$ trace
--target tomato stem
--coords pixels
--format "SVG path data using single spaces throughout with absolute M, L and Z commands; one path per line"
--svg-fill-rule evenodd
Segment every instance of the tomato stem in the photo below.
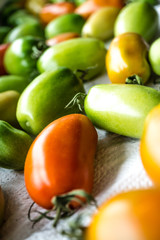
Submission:
M 65 107 L 65 109 L 70 108 L 76 107 L 74 106 L 77 105 L 80 112 L 84 113 L 84 101 L 87 94 L 79 92 L 80 93 L 77 93 Z
M 135 74 L 135 75 L 130 76 L 127 78 L 126 79 L 125 83 L 128 84 L 133 84 L 142 85 L 143 81 L 141 77 Z
M 87 193 L 86 191 L 82 190 L 75 190 L 65 194 L 64 194 L 53 197 L 51 201 L 53 205 L 53 208 L 44 212 L 36 211 L 35 212 L 39 214 L 38 217 L 36 217 L 32 219 L 31 216 L 31 211 L 35 203 L 32 203 L 29 209 L 28 214 L 28 219 L 33 223 L 32 227 L 34 227 L 35 224 L 44 218 L 48 219 L 49 220 L 53 220 L 53 227 L 56 227 L 58 223 L 61 218 L 65 218 L 70 216 L 74 214 L 77 210 L 78 209 L 83 206 L 87 203 L 91 205 L 93 205 L 97 207 L 97 205 L 96 201 L 93 196 Z M 55 212 L 55 215 L 53 217 L 47 215 L 52 212 Z M 74 204 L 75 202 L 77 207 L 74 207 Z

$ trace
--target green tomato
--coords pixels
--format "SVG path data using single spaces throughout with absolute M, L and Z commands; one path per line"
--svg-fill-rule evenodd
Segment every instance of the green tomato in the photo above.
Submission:
M 18 91 L 11 90 L 7 90 L 9 91 L 5 91 L 1 93 L 0 94 L 0 120 L 3 120 L 9 123 L 14 126 L 18 126 L 18 124 L 16 116 L 17 103 L 20 96 L 20 93 L 16 92 Z
M 82 36 L 85 37 L 90 37 L 97 38 L 101 40 L 109 40 L 112 36 L 113 38 L 113 30 L 115 21 L 120 10 L 119 8 L 113 7 L 105 7 L 101 8 L 94 13 L 92 15 L 86 22 L 83 27 L 82 32 Z
M 79 71 L 86 72 L 86 73 L 83 79 L 84 80 L 86 81 L 91 79 L 104 71 L 105 65 L 105 61 L 106 51 L 105 46 L 103 42 L 97 39 L 89 38 L 79 38 L 75 39 L 72 39 L 58 44 L 52 47 L 51 47 L 44 52 L 37 62 L 37 66 L 39 71 L 42 72 L 54 69 L 60 66 L 62 67 L 64 66 L 69 68 L 73 71 L 79 76 Z
M 153 42 L 150 48 L 149 53 L 149 60 L 152 68 L 154 72 L 155 73 L 160 76 L 160 38 L 157 39 L 157 40 Z
M 14 90 L 20 93 L 22 92 L 29 83 L 29 80 L 25 77 L 13 75 L 7 75 L 3 76 L 0 76 L 0 92 L 2 92 L 10 90 Z
M 19 75 L 28 77 L 33 71 L 36 71 L 36 64 L 37 60 L 43 51 L 46 46 L 45 45 L 43 40 L 41 39 L 30 36 L 25 36 L 27 37 L 20 38 L 16 40 L 10 45 L 5 54 L 4 60 L 4 64 L 7 71 L 9 73 L 13 75 Z
M 20 9 L 22 10 L 19 10 L 15 12 L 8 17 L 7 23 L 12 26 L 15 26 L 26 23 L 27 21 L 27 23 L 31 22 L 38 23 L 38 19 L 34 16 L 30 15 L 27 11 L 23 9 L 24 10 Z
M 0 227 L 2 225 L 4 217 L 4 213 L 5 203 L 4 197 L 1 187 L 0 188 Z
M 146 2 L 138 1 L 136 1 L 125 6 L 120 12 L 117 18 L 115 23 L 114 32 L 115 36 L 117 36 L 123 33 L 128 32 L 134 32 L 140 34 L 145 40 L 149 42 L 154 38 L 157 33 L 158 29 L 158 14 L 154 8 L 153 6 Z
M 74 3 L 77 7 L 78 6 L 80 5 L 86 1 L 88 0 L 50 0 L 50 2 L 55 3 L 68 2 Z
M 38 22 L 34 22 L 34 21 L 32 22 L 24 23 L 17 26 L 10 31 L 7 35 L 4 40 L 5 43 L 9 43 L 12 42 L 17 39 L 26 36 L 42 37 L 43 39 L 44 35 L 44 32 L 42 27 Z
M 102 129 L 122 135 L 136 138 L 140 138 L 142 134 L 143 129 L 144 121 L 147 115 L 152 108 L 160 103 L 160 92 L 152 88 L 140 85 L 118 84 L 102 84 L 93 86 L 89 91 L 84 103 L 84 108 L 87 115 L 93 123 L 93 124 Z
M 76 94 L 80 92 L 84 92 L 83 83 L 74 75 L 70 69 L 66 68 L 58 68 L 55 70 L 49 71 L 44 73 L 40 75 L 32 81 L 22 93 L 18 102 L 17 111 L 17 118 L 19 123 L 24 130 L 34 135 L 38 134 L 45 127 L 54 120 L 68 114 L 75 113 L 79 112 L 77 105 L 74 109 L 70 109 L 64 108 L 68 103 Z
M 84 18 L 78 14 L 70 13 L 71 14 L 67 14 L 60 16 L 53 20 L 46 26 L 45 31 L 45 35 L 47 39 L 51 38 L 62 33 L 72 32 L 76 33 L 81 34 L 81 31 L 83 26 L 85 22 Z
M 0 29 L 0 44 L 2 44 L 6 35 L 8 34 L 11 29 L 10 27 L 5 26 L 1 26 Z
M 0 120 L 0 167 L 17 170 L 22 170 L 24 169 L 24 165 L 27 153 L 31 144 L 33 140 L 32 139 L 28 134 L 21 130 L 15 128 L 11 126 L 11 125 L 4 121 Z

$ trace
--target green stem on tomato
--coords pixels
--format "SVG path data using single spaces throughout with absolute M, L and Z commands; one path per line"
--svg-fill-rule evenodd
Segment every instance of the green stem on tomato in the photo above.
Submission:
M 125 83 L 128 84 L 133 84 L 142 85 L 143 83 L 143 81 L 141 77 L 135 74 L 135 75 L 130 76 L 127 78 L 126 79 Z

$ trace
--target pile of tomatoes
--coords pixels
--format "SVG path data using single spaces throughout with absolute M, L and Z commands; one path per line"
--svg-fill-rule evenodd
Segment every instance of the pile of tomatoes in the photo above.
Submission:
M 39 0 L 7 0 L 0 4 L 0 167 L 17 170 L 24 170 L 25 185 L 28 192 L 33 201 L 43 208 L 57 211 L 55 226 L 62 215 L 72 213 L 86 202 L 94 201 L 91 195 L 92 191 L 94 175 L 94 161 L 98 139 L 96 127 L 111 132 L 125 136 L 140 139 L 140 155 L 145 169 L 155 185 L 153 189 L 138 190 L 122 193 L 109 200 L 100 207 L 84 233 L 84 240 L 160 240 L 160 234 L 159 228 L 160 222 L 160 147 L 160 92 L 146 85 L 160 76 L 160 40 L 157 36 L 158 28 L 158 14 L 153 5 L 157 5 L 157 0 L 133 0 L 129 2 L 122 0 Z M 95 85 L 85 94 L 84 83 L 105 72 L 106 70 L 111 83 Z M 2 224 L 4 216 L 4 197 L 0 187 L 0 224 Z M 109 44 L 108 50 L 105 43 Z

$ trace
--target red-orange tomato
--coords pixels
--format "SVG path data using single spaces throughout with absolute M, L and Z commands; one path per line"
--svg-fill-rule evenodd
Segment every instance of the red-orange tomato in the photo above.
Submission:
M 0 75 L 5 75 L 6 74 L 6 70 L 4 66 L 4 56 L 6 51 L 9 46 L 8 42 L 7 44 L 1 44 L 0 47 Z
M 89 0 L 85 2 L 75 9 L 75 13 L 79 14 L 85 18 L 86 19 L 102 7 L 107 6 L 111 6 L 121 8 L 124 6 L 124 1 L 122 0 Z
M 52 198 L 58 195 L 66 193 L 76 189 L 82 189 L 89 193 L 92 191 L 93 179 L 93 163 L 96 150 L 97 140 L 97 133 L 91 121 L 85 116 L 81 114 L 71 114 L 58 119 L 49 124 L 36 138 L 30 148 L 26 159 L 24 172 L 26 188 L 31 197 L 36 203 L 44 208 L 49 209 L 53 207 L 51 201 Z
M 46 40 L 47 47 L 48 46 L 53 46 L 61 42 L 71 39 L 80 37 L 80 35 L 76 33 L 69 32 L 67 33 L 63 33 L 56 36 L 50 39 Z
M 143 132 L 140 144 L 140 152 L 142 161 L 145 169 L 155 184 L 160 185 L 160 105 L 157 105 L 156 107 L 152 109 L 150 113 L 148 115 L 145 121 L 144 126 Z
M 85 2 L 75 9 L 75 13 L 76 13 L 82 16 L 86 19 L 92 14 L 96 11 L 102 7 L 96 4 L 96 3 L 91 0 L 89 0 Z
M 121 8 L 124 6 L 124 2 L 126 1 L 123 0 L 93 0 L 93 3 L 94 1 L 97 5 L 104 6 L 111 6 Z
M 103 204 L 100 208 L 97 214 L 94 216 L 92 221 L 86 232 L 85 240 L 160 240 L 160 203 L 160 189 L 148 189 L 146 190 L 137 190 L 119 194 Z
M 51 21 L 59 16 L 69 13 L 73 13 L 75 8 L 75 5 L 73 3 L 67 2 L 60 2 L 62 3 L 48 4 L 46 5 L 41 9 L 40 16 L 41 21 L 45 24 L 47 24 Z

